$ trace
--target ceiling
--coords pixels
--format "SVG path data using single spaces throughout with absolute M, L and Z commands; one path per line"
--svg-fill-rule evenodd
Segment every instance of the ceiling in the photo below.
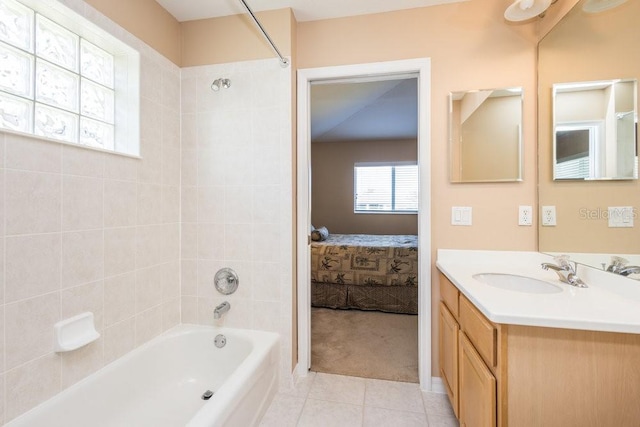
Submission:
M 468 0 L 339 0 L 245 0 L 254 12 L 287 8 L 291 8 L 298 22 L 327 19 L 416 8 L 459 2 Z M 227 16 L 246 12 L 239 0 L 155 0 L 180 22 L 193 20 Z
M 310 130 L 312 142 L 323 142 L 365 140 L 396 140 L 417 138 L 418 122 L 417 77 L 400 79 L 359 82 L 350 81 L 329 83 L 312 84 L 310 96 Z
M 336 82 L 313 85 L 310 99 L 311 105 L 310 114 L 311 141 L 316 142 L 363 140 L 386 140 L 417 139 L 417 78 L 401 79 L 361 82 Z M 432 6 L 470 0 L 274 0 L 245 0 L 254 12 L 287 8 L 292 9 L 297 21 L 311 21 Z M 155 0 L 180 22 L 226 16 L 247 13 L 239 0 Z

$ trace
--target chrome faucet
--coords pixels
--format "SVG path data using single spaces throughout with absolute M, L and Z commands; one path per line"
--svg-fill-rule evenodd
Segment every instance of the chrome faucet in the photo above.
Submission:
M 621 268 L 614 272 L 623 276 L 628 276 L 632 274 L 636 274 L 640 273 L 640 266 L 626 266 Z
M 569 261 L 567 256 L 560 256 L 553 258 L 558 264 L 548 263 L 542 263 L 541 265 L 542 269 L 547 270 L 551 269 L 556 272 L 560 280 L 561 281 L 570 285 L 582 288 L 588 287 L 577 275 L 577 263 Z
M 230 303 L 226 301 L 224 301 L 224 302 L 218 305 L 214 310 L 214 319 L 220 319 L 222 316 L 224 314 L 230 310 Z
M 636 274 L 640 273 L 640 266 L 627 266 L 628 260 L 618 256 L 611 256 L 611 263 L 606 269 L 606 271 L 611 272 L 624 276 L 628 276 L 632 274 Z

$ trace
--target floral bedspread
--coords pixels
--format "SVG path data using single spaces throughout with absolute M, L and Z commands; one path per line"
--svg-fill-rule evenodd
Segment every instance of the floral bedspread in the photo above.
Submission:
M 327 240 L 319 242 L 311 242 L 311 281 L 316 282 L 362 286 L 397 286 L 418 287 L 418 247 L 416 235 L 364 235 L 330 234 Z

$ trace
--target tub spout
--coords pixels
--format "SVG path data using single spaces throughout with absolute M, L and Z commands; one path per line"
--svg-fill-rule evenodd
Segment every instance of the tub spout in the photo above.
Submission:
M 218 305 L 214 310 L 214 319 L 220 319 L 222 316 L 224 314 L 230 310 L 230 303 L 226 301 L 224 301 L 224 302 Z

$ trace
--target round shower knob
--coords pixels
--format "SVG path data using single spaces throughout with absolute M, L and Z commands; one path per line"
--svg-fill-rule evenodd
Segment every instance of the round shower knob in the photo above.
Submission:
M 214 284 L 216 288 L 221 294 L 226 295 L 232 294 L 236 291 L 239 284 L 239 280 L 238 276 L 235 271 L 230 268 L 222 268 L 215 274 L 214 279 Z

